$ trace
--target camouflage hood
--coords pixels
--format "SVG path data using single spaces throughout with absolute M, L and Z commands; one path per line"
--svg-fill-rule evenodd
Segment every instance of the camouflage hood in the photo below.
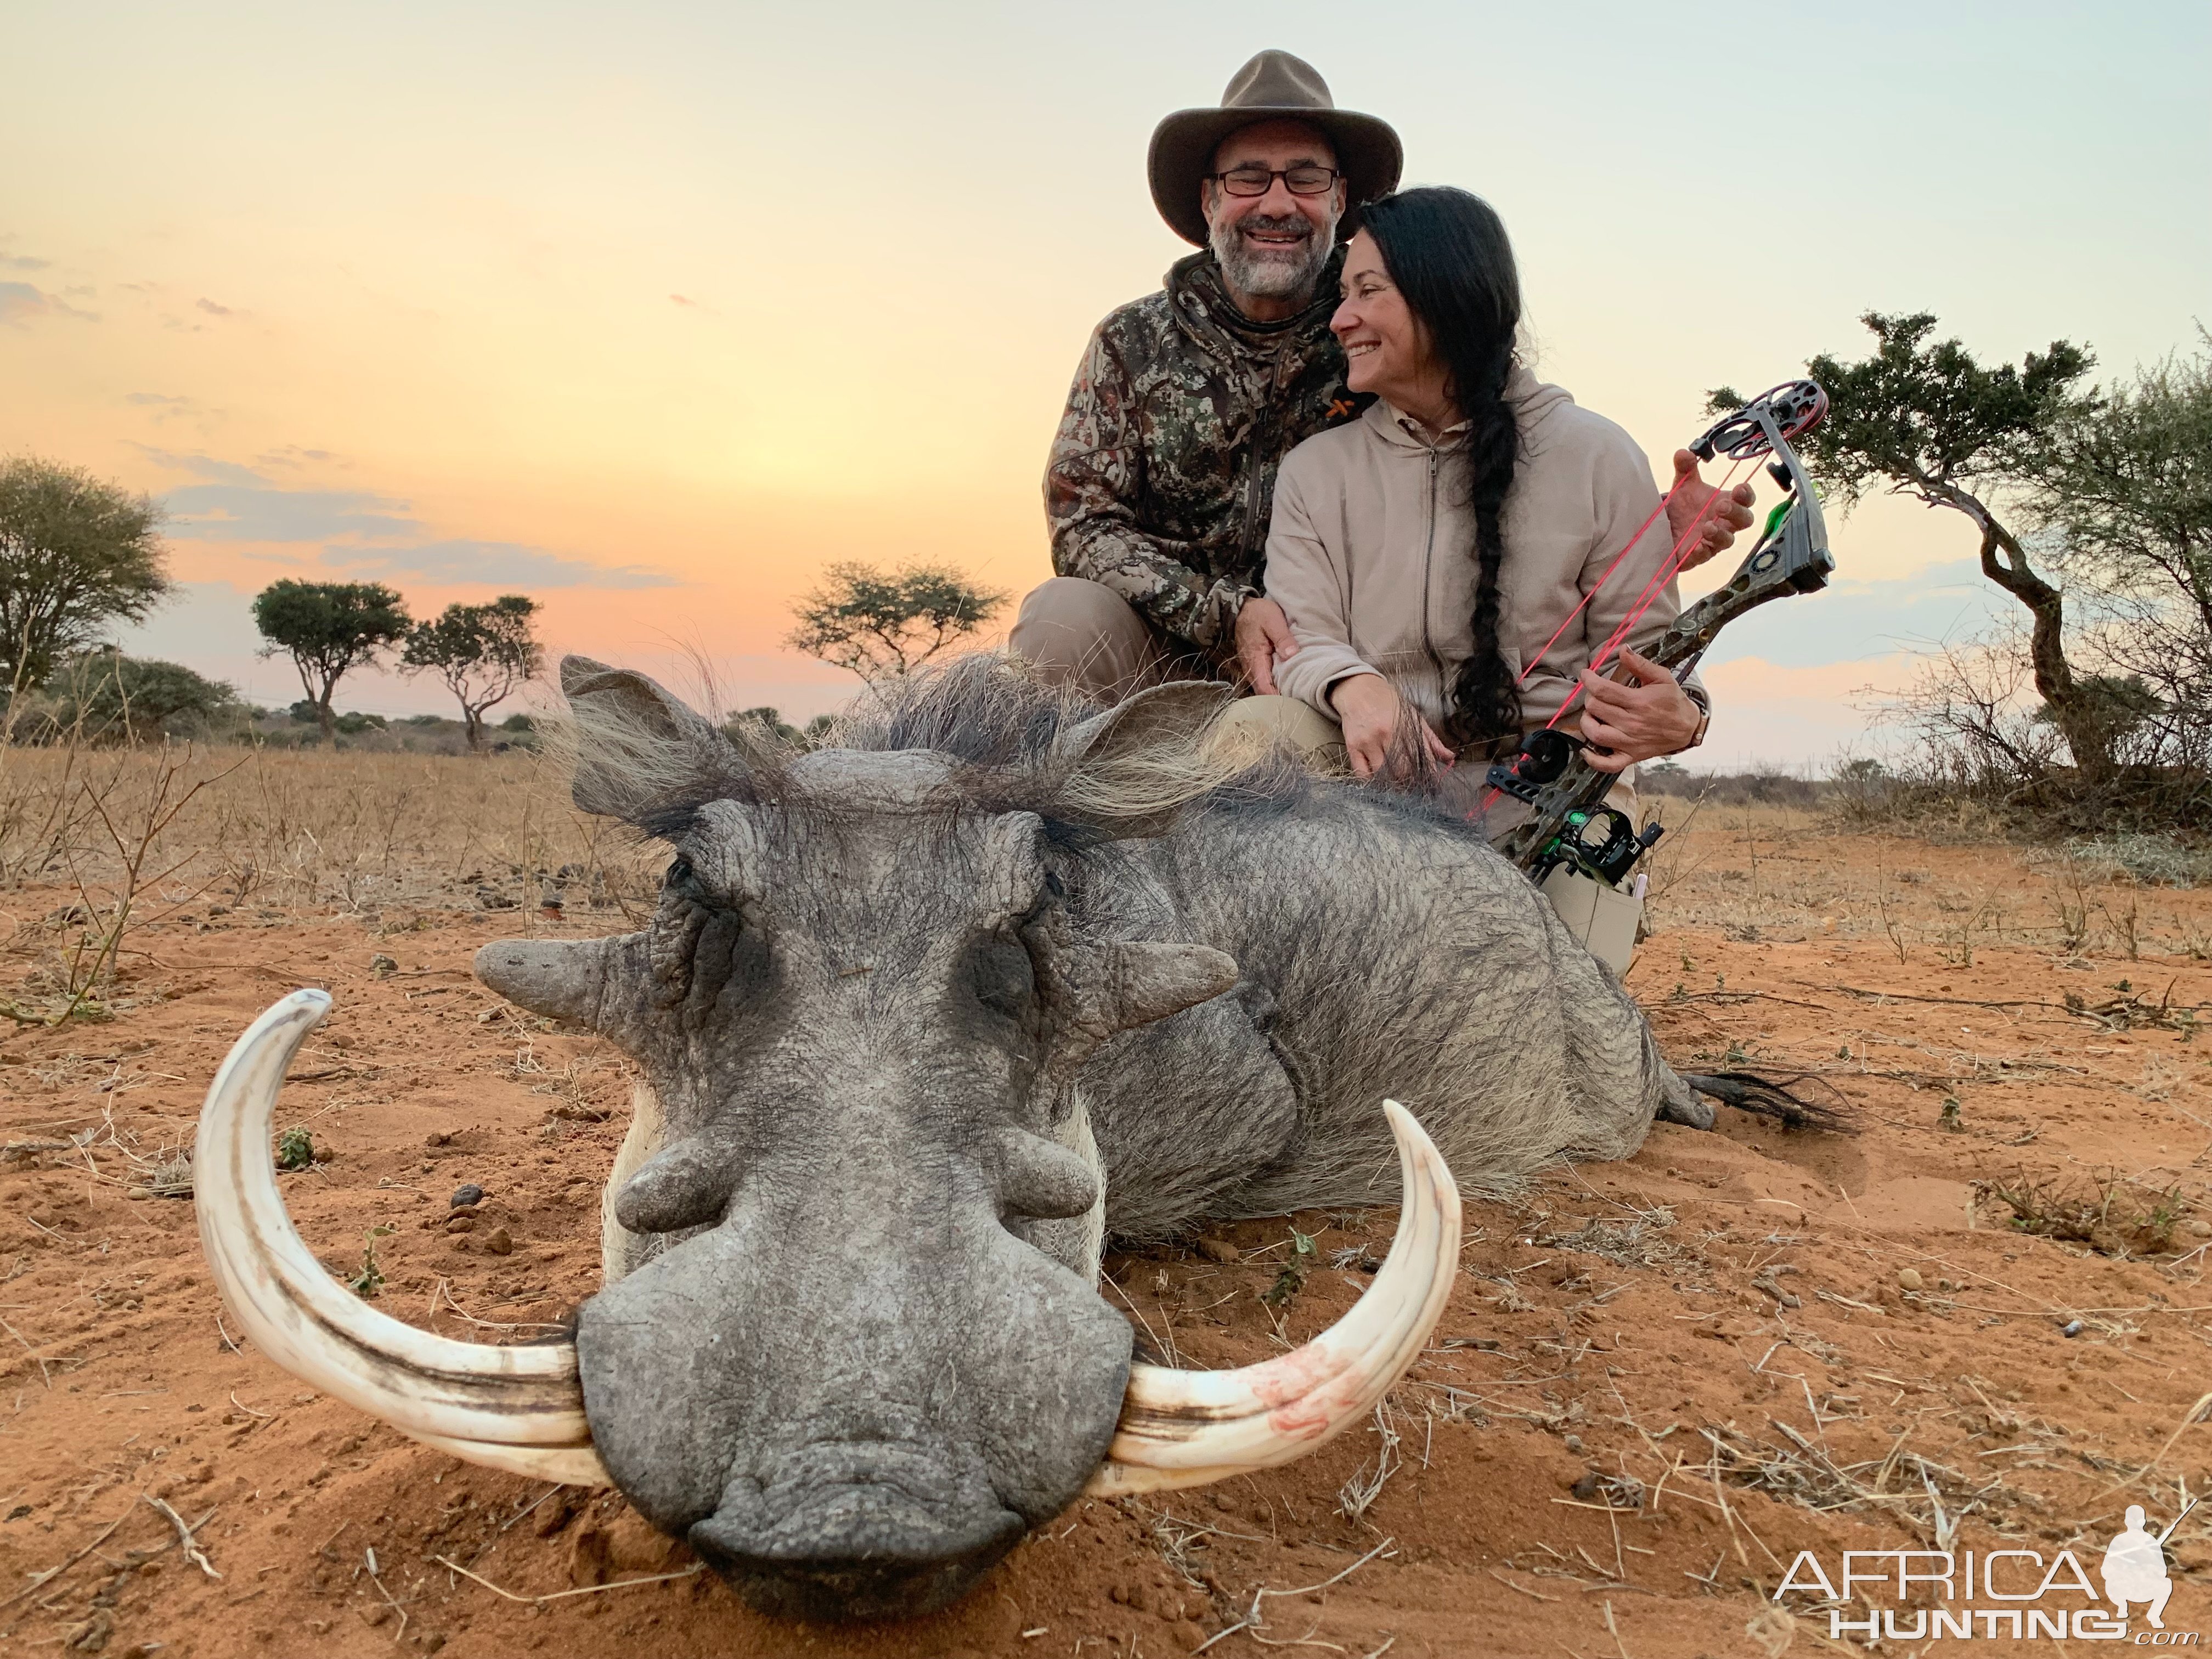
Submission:
M 1232 662 L 1231 623 L 1243 599 L 1259 589 L 1275 476 L 1283 455 L 1304 439 L 1357 416 L 1365 403 L 1346 390 L 1342 355 L 1327 325 L 1335 308 L 1340 251 L 1324 270 L 1315 302 L 1292 319 L 1268 324 L 1246 319 L 1230 299 L 1211 253 L 1190 254 L 1170 269 L 1163 290 L 1114 311 L 1097 326 L 1076 377 L 1048 464 L 1045 491 L 1056 573 L 1098 581 L 1127 599 L 1162 634 L 1164 645 L 1216 667 Z

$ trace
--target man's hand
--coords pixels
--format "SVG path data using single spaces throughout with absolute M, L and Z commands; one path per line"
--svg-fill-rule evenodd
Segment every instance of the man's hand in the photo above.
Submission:
M 1413 757 L 1395 742 L 1407 712 L 1394 687 L 1380 675 L 1361 674 L 1334 684 L 1328 698 L 1339 718 L 1350 763 L 1356 776 L 1365 781 L 1383 771 L 1394 778 L 1403 777 L 1412 768 Z M 1429 757 L 1448 768 L 1454 760 L 1453 751 L 1422 719 L 1413 716 Z
M 1586 708 L 1581 721 L 1582 735 L 1593 746 L 1582 756 L 1593 769 L 1617 775 L 1636 762 L 1679 751 L 1689 745 L 1696 732 L 1703 712 L 1664 667 L 1632 651 L 1622 649 L 1619 660 L 1643 683 L 1633 687 L 1596 675 L 1586 667 L 1580 676 Z
M 1279 603 L 1256 594 L 1247 599 L 1238 611 L 1234 627 L 1234 641 L 1242 668 L 1256 691 L 1262 695 L 1279 695 L 1273 674 L 1274 663 L 1294 655 L 1299 647 Z
M 1680 570 L 1692 569 L 1732 544 L 1736 532 L 1748 528 L 1753 524 L 1755 492 L 1750 483 L 1740 483 L 1717 503 L 1713 500 L 1718 493 L 1698 476 L 1698 459 L 1688 449 L 1680 449 L 1674 456 L 1677 489 L 1668 503 L 1668 518 L 1672 541 L 1678 545 L 1696 523 L 1700 538 L 1680 561 Z

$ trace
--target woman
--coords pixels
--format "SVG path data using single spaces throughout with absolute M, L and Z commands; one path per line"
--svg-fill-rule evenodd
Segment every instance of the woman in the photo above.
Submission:
M 1264 584 L 1287 613 L 1298 647 L 1274 668 L 1283 696 L 1238 704 L 1234 723 L 1274 729 L 1311 750 L 1338 742 L 1360 778 L 1511 750 L 1522 732 L 1545 726 L 1580 685 L 1583 702 L 1562 724 L 1591 743 L 1589 763 L 1607 772 L 1697 744 L 1706 726 L 1705 699 L 1631 648 L 1619 660 L 1640 684 L 1590 675 L 1587 665 L 1637 604 L 1671 551 L 1668 530 L 1644 453 L 1622 429 L 1535 379 L 1514 355 L 1521 309 L 1516 268 L 1503 223 L 1481 199 L 1458 189 L 1423 187 L 1369 204 L 1346 258 L 1334 330 L 1346 350 L 1349 388 L 1376 398 L 1362 418 L 1305 441 L 1285 459 L 1276 486 Z M 1628 633 L 1628 645 L 1650 647 L 1680 610 L 1670 579 Z

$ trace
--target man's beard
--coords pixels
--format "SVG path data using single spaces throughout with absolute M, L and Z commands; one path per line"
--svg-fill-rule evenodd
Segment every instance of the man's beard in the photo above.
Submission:
M 1321 234 L 1308 218 L 1296 213 L 1278 216 L 1253 214 L 1211 228 L 1210 246 L 1232 289 L 1252 296 L 1273 299 L 1297 299 L 1312 292 L 1331 254 L 1331 239 Z M 1257 232 L 1303 233 L 1305 240 L 1297 245 L 1258 252 L 1246 244 L 1241 233 L 1248 228 Z

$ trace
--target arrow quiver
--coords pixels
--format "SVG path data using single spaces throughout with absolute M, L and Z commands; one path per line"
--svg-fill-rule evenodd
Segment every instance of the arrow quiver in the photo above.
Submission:
M 1771 600 L 1823 588 L 1834 568 L 1817 492 L 1789 441 L 1812 429 L 1828 410 L 1828 395 L 1814 380 L 1795 380 L 1778 386 L 1717 423 L 1688 447 L 1703 461 L 1723 456 L 1737 462 L 1769 456 L 1766 470 L 1785 492 L 1752 550 L 1727 584 L 1682 611 L 1647 656 L 1668 669 L 1679 684 L 1688 678 L 1723 625 Z M 1592 769 L 1581 753 L 1587 744 L 1555 726 L 1528 734 L 1517 754 L 1489 768 L 1489 787 L 1529 805 L 1532 816 L 1497 841 L 1496 847 L 1540 884 L 1561 866 L 1610 887 L 1618 885 L 1664 830 L 1656 824 L 1640 832 L 1622 811 L 1601 805 L 1616 776 Z

